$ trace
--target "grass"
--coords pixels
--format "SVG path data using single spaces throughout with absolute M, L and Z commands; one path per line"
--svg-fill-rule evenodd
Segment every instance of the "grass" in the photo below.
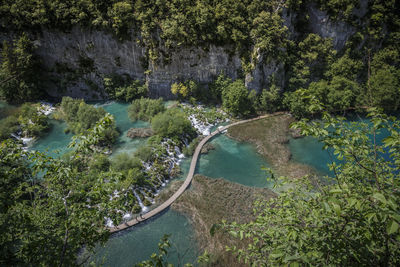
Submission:
M 222 219 L 231 222 L 245 223 L 255 218 L 252 211 L 252 207 L 255 200 L 259 198 L 268 199 L 276 194 L 267 188 L 259 188 L 249 187 L 227 181 L 223 179 L 217 179 L 209 178 L 200 175 L 196 175 L 192 183 L 190 190 L 187 190 L 172 206 L 172 208 L 186 215 L 193 225 L 196 233 L 196 238 L 201 251 L 206 251 L 212 255 L 210 266 L 245 266 L 243 262 L 239 262 L 230 252 L 226 252 L 225 246 L 235 246 L 242 247 L 246 245 L 247 241 L 234 239 L 224 232 L 220 231 L 213 236 L 210 235 L 210 229 L 215 224 L 221 223 Z M 160 203 L 164 201 L 177 190 L 183 181 L 173 182 L 169 188 L 159 196 L 158 200 Z
M 279 175 L 286 176 L 292 178 L 298 178 L 307 175 L 316 175 L 316 171 L 311 167 L 291 160 L 291 153 L 287 145 L 289 142 L 289 137 L 292 135 L 296 135 L 290 128 L 290 124 L 294 121 L 293 117 L 287 114 L 283 114 L 232 127 L 231 126 L 228 130 L 229 137 L 242 142 L 248 142 L 254 144 L 260 154 L 264 156 L 271 165 L 274 171 Z

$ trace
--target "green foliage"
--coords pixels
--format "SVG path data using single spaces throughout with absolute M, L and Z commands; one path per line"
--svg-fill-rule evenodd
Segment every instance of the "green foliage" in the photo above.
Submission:
M 206 102 L 210 102 L 211 98 L 207 91 L 198 83 L 192 80 L 188 80 L 184 82 L 173 83 L 171 86 L 171 93 L 177 96 L 180 101 L 187 100 L 192 104 L 195 105 L 197 100 L 200 100 Z
M 157 114 L 164 111 L 165 109 L 164 104 L 162 98 L 156 99 L 141 98 L 133 101 L 131 105 L 129 106 L 128 111 L 128 115 L 131 120 L 134 121 L 138 120 L 149 121 Z
M 200 141 L 199 138 L 194 138 L 196 139 L 193 139 L 191 143 L 190 142 L 189 146 L 185 147 L 183 150 L 184 155 L 187 157 L 189 157 L 193 155 L 196 148 Z
M 112 8 L 111 6 L 108 10 L 108 17 L 109 15 L 111 21 L 111 25 L 115 32 L 118 36 L 122 36 L 128 33 L 135 25 L 135 19 L 133 7 L 133 2 L 129 1 L 124 0 L 126 1 L 121 1 L 113 3 Z
M 250 101 L 248 97 L 249 93 L 242 80 L 237 80 L 228 85 L 228 87 L 223 90 L 222 95 L 222 100 L 223 106 L 227 111 L 235 116 L 239 116 L 240 115 L 244 116 L 248 115 L 253 112 L 253 108 Z
M 24 32 L 17 40 L 15 40 L 13 46 L 4 41 L 1 56 L 2 60 L 0 68 L 0 97 L 5 99 L 9 102 L 14 103 L 23 103 L 21 102 L 37 99 L 42 96 L 39 87 L 40 73 L 38 65 L 38 61 L 34 56 L 34 45 Z
M 93 157 L 89 163 L 88 166 L 89 169 L 94 171 L 97 172 L 104 172 L 109 170 L 109 168 L 111 165 L 109 158 L 106 155 L 98 153 L 96 154 L 94 154 Z
M 289 110 L 291 114 L 297 118 L 300 118 L 307 117 L 314 113 L 315 112 L 310 112 L 309 107 L 314 104 L 318 101 L 316 97 L 309 92 L 308 90 L 304 89 L 299 89 L 294 92 L 289 92 L 284 94 L 283 103 L 284 106 Z
M 116 93 L 116 95 L 115 93 L 116 99 L 123 100 L 127 102 L 131 101 L 138 98 L 145 97 L 148 95 L 148 88 L 146 84 L 142 84 L 139 80 L 134 80 L 130 85 L 123 87 L 119 87 L 115 89 Z
M 280 89 L 274 84 L 268 89 L 270 90 L 263 89 L 260 96 L 259 97 L 259 104 L 258 109 L 264 111 L 270 112 L 274 112 L 278 110 L 281 102 Z
M 16 113 L 0 120 L 0 140 L 11 138 L 11 134 L 15 134 L 20 131 L 20 135 L 23 137 L 38 137 L 44 134 L 49 128 L 48 117 L 41 112 L 40 111 L 40 104 L 35 104 L 27 102 L 17 109 Z
M 220 73 L 218 77 L 213 82 L 209 84 L 209 89 L 212 101 L 218 103 L 222 103 L 222 92 L 228 87 L 231 82 L 232 84 L 232 80 L 224 75 L 223 73 Z
M 307 86 L 311 80 L 312 77 L 315 80 L 322 78 L 325 71 L 332 62 L 336 53 L 332 46 L 332 41 L 329 39 L 325 39 L 316 34 L 308 34 L 306 38 L 298 44 L 298 51 L 294 63 L 291 67 L 291 76 L 289 81 L 289 85 L 291 89 L 296 89 Z
M 13 116 L 9 116 L 5 118 L 0 120 L 0 141 L 10 138 L 11 135 L 19 130 L 19 125 L 17 117 Z
M 40 136 L 49 129 L 48 117 L 40 112 L 39 113 L 40 104 L 25 103 L 21 107 L 19 113 L 18 121 L 20 125 L 22 132 L 22 136 L 35 137 Z
M 130 156 L 126 153 L 122 153 L 117 155 L 112 159 L 111 164 L 114 169 L 118 171 L 126 171 L 130 169 L 139 168 L 139 170 L 142 166 L 142 165 L 139 159 L 135 157 Z
M 121 76 L 114 76 L 110 77 L 104 78 L 104 86 L 106 91 L 110 98 L 122 101 L 129 102 L 133 100 L 139 98 L 148 96 L 148 88 L 146 84 L 144 84 L 139 80 L 132 80 L 128 78 Z
M 400 71 L 398 68 L 400 64 L 400 60 L 399 51 L 392 48 L 388 47 L 375 54 L 371 63 L 371 74 L 367 83 L 367 92 L 369 99 L 367 100 L 371 105 L 381 107 L 388 111 L 392 110 L 396 110 L 399 108 L 400 86 Z
M 325 144 L 324 148 L 333 149 L 335 156 L 342 161 L 330 164 L 330 168 L 334 173 L 334 177 L 326 177 L 327 183 L 321 184 L 306 177 L 296 180 L 276 179 L 277 186 L 281 186 L 282 182 L 290 185 L 281 190 L 278 196 L 267 201 L 261 200 L 255 203 L 256 220 L 245 224 L 224 224 L 225 229 L 237 238 L 244 239 L 249 243 L 246 249 L 240 250 L 232 248 L 242 260 L 257 266 L 283 265 L 364 266 L 395 266 L 399 265 L 400 211 L 400 196 L 397 189 L 399 185 L 399 164 L 400 160 L 399 147 L 400 141 L 399 136 L 400 122 L 370 109 L 371 123 L 344 123 L 344 119 L 336 119 L 325 114 L 322 121 L 309 123 L 304 120 L 294 125 L 302 130 L 302 134 L 313 136 Z M 383 131 L 387 131 L 391 134 L 381 143 L 375 143 L 375 136 Z
M 110 217 L 116 220 L 118 216 L 115 207 L 121 204 L 118 198 L 109 199 L 116 189 L 120 178 L 119 173 L 89 171 L 88 164 L 93 154 L 93 144 L 97 144 L 102 132 L 114 123 L 111 117 L 107 116 L 84 135 L 76 138 L 70 144 L 75 148 L 72 153 L 73 164 L 57 158 L 50 158 L 38 152 L 24 152 L 20 146 L 10 139 L 0 144 L 0 181 L 2 190 L 0 196 L 0 232 L 0 264 L 4 266 L 23 266 L 27 265 L 46 266 L 74 266 L 80 264 L 77 260 L 78 252 L 84 247 L 92 252 L 95 246 L 106 241 L 110 233 L 104 226 L 104 217 Z
M 87 132 L 90 128 L 94 127 L 98 121 L 106 115 L 105 109 L 101 108 L 95 108 L 94 106 L 87 104 L 81 99 L 73 99 L 70 97 L 63 97 L 57 117 L 66 121 L 68 126 L 68 129 L 74 133 L 79 134 L 83 134 Z M 101 137 L 98 145 L 103 146 L 109 146 L 114 143 L 119 134 L 116 129 L 115 122 L 108 128 L 101 132 Z
M 162 137 L 167 137 L 175 139 L 180 139 L 185 136 L 189 137 L 193 137 L 195 135 L 195 131 L 192 126 L 190 122 L 186 117 L 183 112 L 178 109 L 169 109 L 164 112 L 157 114 L 151 121 L 152 128 L 154 132 Z
M 368 91 L 372 105 L 384 108 L 386 110 L 398 110 L 400 102 L 400 70 L 393 67 L 388 67 L 385 69 L 381 69 L 374 71 L 370 78 L 369 83 L 370 87 Z
M 325 74 L 326 77 L 332 78 L 336 76 L 344 77 L 344 78 L 355 81 L 359 75 L 360 71 L 364 70 L 363 69 L 363 65 L 362 61 L 352 59 L 347 53 L 332 63 L 329 67 L 329 68 Z
M 316 0 L 316 1 L 319 5 L 321 9 L 327 11 L 330 16 L 335 20 L 340 19 L 350 20 L 352 18 L 353 14 L 353 10 L 357 7 L 359 7 L 359 0 L 327 0 L 329 1 L 323 0 Z
M 178 96 L 180 98 L 181 98 L 185 99 L 189 94 L 189 90 L 187 86 L 182 83 L 173 83 L 171 86 L 171 93 Z
M 287 27 L 283 26 L 283 19 L 279 14 L 275 12 L 271 13 L 272 12 L 261 11 L 258 15 L 253 21 L 253 28 L 250 32 L 250 36 L 254 41 L 255 46 L 254 47 L 257 53 L 266 55 L 270 58 L 283 58 L 284 52 L 283 52 L 286 47 L 287 37 Z
M 152 160 L 153 156 L 153 152 L 151 147 L 149 146 L 143 146 L 139 148 L 138 149 L 135 153 L 135 156 L 139 158 L 141 160 L 145 162 L 150 162 Z

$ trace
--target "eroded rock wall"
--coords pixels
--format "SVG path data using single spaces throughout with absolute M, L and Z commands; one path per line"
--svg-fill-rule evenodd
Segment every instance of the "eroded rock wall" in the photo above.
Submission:
M 218 47 L 211 45 L 205 49 L 201 48 L 187 48 L 172 52 L 167 62 L 161 59 L 157 63 L 147 62 L 146 56 L 146 48 L 140 45 L 136 36 L 132 36 L 131 41 L 127 40 L 121 41 L 111 34 L 103 31 L 75 27 L 70 32 L 62 32 L 45 29 L 39 34 L 34 36 L 37 47 L 37 53 L 41 58 L 48 75 L 46 79 L 48 93 L 52 96 L 58 98 L 65 95 L 91 100 L 108 98 L 103 83 L 104 78 L 114 74 L 127 76 L 147 82 L 152 97 L 174 98 L 169 89 L 172 83 L 192 79 L 205 84 L 210 82 L 222 72 L 233 79 L 238 78 L 243 72 L 240 57 L 229 47 Z M 331 20 L 326 12 L 320 10 L 314 5 L 309 5 L 307 12 L 310 16 L 309 25 L 310 31 L 327 38 L 332 38 L 335 49 L 342 49 L 346 41 L 356 31 L 353 27 L 345 23 Z M 284 89 L 286 76 L 284 63 L 272 59 L 266 60 L 267 56 L 260 56 L 253 71 L 245 76 L 246 86 L 257 91 L 269 88 L 273 75 L 280 86 Z M 296 19 L 302 15 L 283 10 L 284 23 L 288 28 L 292 39 L 299 36 L 295 28 Z M 362 15 L 364 11 L 362 7 L 358 12 Z M 8 37 L 0 36 L 2 40 Z

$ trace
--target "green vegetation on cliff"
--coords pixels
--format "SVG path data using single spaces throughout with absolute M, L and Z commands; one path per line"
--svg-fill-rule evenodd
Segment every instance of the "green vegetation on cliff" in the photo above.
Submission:
M 58 0 L 18 1 L 4 0 L 0 6 L 0 24 L 4 32 L 10 33 L 16 40 L 4 42 L 2 49 L 2 67 L 0 73 L 0 96 L 12 102 L 21 102 L 41 97 L 44 91 L 40 86 L 37 63 L 32 40 L 45 28 L 67 31 L 76 26 L 114 32 L 119 39 L 135 39 L 144 49 L 143 68 L 149 69 L 150 64 L 165 65 L 170 62 L 172 54 L 183 48 L 203 48 L 206 52 L 212 45 L 223 46 L 230 55 L 238 55 L 242 62 L 242 72 L 236 76 L 242 80 L 246 74 L 261 70 L 259 64 L 277 63 L 284 74 L 264 77 L 259 89 L 263 101 L 250 101 L 253 107 L 262 102 L 264 110 L 271 111 L 283 108 L 291 110 L 296 116 L 304 116 L 308 113 L 304 108 L 312 97 L 323 103 L 328 111 L 341 111 L 360 107 L 377 106 L 389 111 L 398 109 L 399 64 L 400 9 L 397 1 L 369 0 L 323 1 L 319 0 L 287 1 L 273 0 L 269 1 L 253 0 L 238 1 L 224 0 L 209 1 L 205 0 L 150 1 L 134 0 L 108 1 L 75 0 L 67 2 Z M 132 77 L 123 77 L 120 83 L 105 77 L 104 87 L 111 98 L 127 101 L 147 95 L 147 86 Z M 210 93 L 193 80 L 183 81 L 178 77 L 172 91 L 179 97 L 193 102 L 197 100 L 204 101 L 215 98 L 217 102 L 221 92 L 209 85 Z M 323 20 L 335 30 L 339 26 L 347 33 L 333 32 L 337 41 L 343 33 L 349 38 L 342 48 L 332 43 L 332 39 L 322 37 L 315 32 L 312 18 L 321 19 L 315 12 L 316 8 L 326 12 Z M 252 110 L 236 110 L 231 112 L 244 114 Z M 227 102 L 241 102 L 241 95 Z M 246 77 L 246 82 L 251 82 L 252 77 Z M 273 94 L 261 93 L 270 90 Z M 285 96 L 281 97 L 282 92 L 286 92 Z

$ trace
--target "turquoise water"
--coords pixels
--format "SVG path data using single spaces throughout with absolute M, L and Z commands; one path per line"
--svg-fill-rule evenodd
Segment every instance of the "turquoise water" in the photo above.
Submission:
M 289 147 L 292 154 L 292 160 L 309 165 L 313 167 L 324 175 L 333 175 L 333 171 L 330 171 L 327 164 L 334 162 L 339 163 L 341 162 L 337 159 L 336 159 L 332 152 L 332 149 L 327 150 L 323 150 L 323 144 L 314 138 L 310 137 L 303 137 L 305 138 L 290 139 Z M 388 136 L 389 136 L 389 132 L 385 128 L 381 133 L 376 136 L 376 141 L 378 145 L 382 144 L 382 140 Z M 348 118 L 350 119 L 346 122 L 358 122 L 371 123 L 369 119 L 363 118 L 354 115 Z M 385 153 L 383 156 L 388 160 L 388 157 Z M 370 137 L 372 141 L 373 139 L 372 133 Z
M 269 167 L 268 163 L 257 152 L 252 145 L 245 143 L 240 143 L 223 135 L 219 135 L 210 142 L 216 146 L 216 149 L 211 151 L 207 154 L 201 155 L 195 172 L 209 177 L 216 178 L 224 178 L 230 181 L 248 186 L 259 187 L 267 187 L 271 185 L 267 180 L 267 173 L 261 169 L 264 167 Z
M 122 232 L 116 234 L 108 240 L 105 246 L 98 249 L 94 259 L 96 263 L 103 263 L 105 267 L 109 266 L 112 267 L 131 267 L 136 263 L 150 258 L 151 254 L 158 251 L 158 243 L 164 234 L 171 234 L 170 238 L 171 246 L 167 260 L 177 266 L 183 266 L 183 263 L 195 263 L 198 255 L 197 253 L 198 249 L 195 241 L 194 232 L 186 217 L 172 210 L 168 210 L 167 212 L 146 223 L 138 225 Z
M 118 130 L 120 131 L 120 135 L 118 138 L 116 143 L 113 148 L 113 155 L 125 152 L 127 153 L 131 153 L 137 150 L 137 148 L 145 144 L 146 138 L 141 139 L 139 138 L 133 139 L 126 137 L 127 131 L 131 128 L 139 128 L 150 127 L 149 123 L 141 121 L 131 122 L 128 117 L 127 110 L 129 104 L 125 103 L 111 102 L 103 104 L 94 104 L 97 106 L 101 106 L 108 112 L 114 116 Z M 61 155 L 68 151 L 67 147 L 71 140 L 73 134 L 65 134 L 63 129 L 66 129 L 66 124 L 63 122 L 55 120 L 50 120 L 51 129 L 48 134 L 38 140 L 33 144 L 32 149 L 42 152 L 49 151 L 49 155 L 54 156 L 58 154 L 53 151 L 58 150 L 60 155 Z
M 53 157 L 61 155 L 69 151 L 68 146 L 72 138 L 73 134 L 71 133 L 65 134 L 64 130 L 66 129 L 66 122 L 51 119 L 50 124 L 51 130 L 43 137 L 37 140 L 30 149 L 42 152 L 48 152 L 47 154 Z
M 299 138 L 295 139 L 291 138 L 288 146 L 292 154 L 292 160 L 298 162 L 309 165 L 313 167 L 323 175 L 331 175 L 334 173 L 328 169 L 327 163 L 331 163 L 331 159 L 329 155 L 328 150 L 323 150 L 323 144 L 319 142 L 315 138 L 309 137 L 305 137 L 303 138 Z
M 145 128 L 150 127 L 150 123 L 142 121 L 131 122 L 131 120 L 129 119 L 127 110 L 130 104 L 126 103 L 114 102 L 110 102 L 99 106 L 103 107 L 106 111 L 114 116 L 118 130 L 120 131 L 120 135 L 113 149 L 113 156 L 122 153 L 127 153 L 129 154 L 135 152 L 138 148 L 146 143 L 147 138 L 138 138 L 132 139 L 127 137 L 127 133 L 130 128 Z

